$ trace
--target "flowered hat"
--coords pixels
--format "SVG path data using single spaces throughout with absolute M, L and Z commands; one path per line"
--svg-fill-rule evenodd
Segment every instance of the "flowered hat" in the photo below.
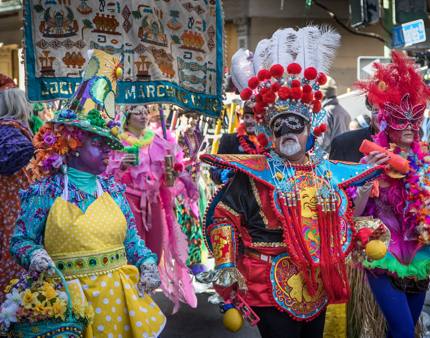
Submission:
M 241 92 L 240 97 L 253 108 L 254 114 L 258 122 L 270 128 L 277 117 L 287 114 L 297 114 L 311 124 L 311 128 L 314 135 L 320 134 L 326 129 L 322 122 L 325 117 L 321 102 L 323 96 L 319 88 L 327 82 L 326 72 L 331 64 L 340 41 L 340 34 L 327 27 L 307 26 L 298 30 L 291 28 L 282 29 L 275 32 L 271 39 L 265 39 L 259 42 L 254 53 L 241 49 L 233 55 L 231 72 L 233 83 Z
M 83 76 L 83 80 L 66 106 L 56 113 L 54 119 L 49 122 L 74 126 L 87 131 L 103 136 L 107 138 L 112 149 L 117 150 L 122 149 L 122 145 L 118 137 L 119 129 L 119 122 L 115 121 L 115 97 L 117 80 L 122 76 L 122 71 L 119 58 L 99 50 L 93 50 L 91 57 L 84 70 Z

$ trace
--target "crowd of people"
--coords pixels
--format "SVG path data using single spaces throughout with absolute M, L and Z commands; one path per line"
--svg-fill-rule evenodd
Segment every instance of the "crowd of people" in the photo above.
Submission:
M 167 129 L 162 105 L 117 105 L 107 98 L 122 75 L 119 58 L 96 49 L 91 57 L 100 68 L 84 78 L 72 98 L 58 106 L 40 103 L 30 106 L 24 94 L 9 77 L 0 74 L 0 270 L 0 329 L 25 337 L 25 324 L 53 319 L 62 322 L 68 310 L 85 325 L 84 337 L 159 337 L 167 319 L 150 295 L 158 288 L 173 302 L 173 313 L 179 311 L 181 302 L 197 308 L 194 280 L 212 285 L 225 304 L 241 310 L 244 317 L 257 326 L 262 338 L 296 338 L 321 337 L 329 330 L 327 306 L 348 303 L 355 293 L 360 304 L 376 302 L 386 322 L 386 332 L 376 333 L 363 312 L 347 314 L 363 325 L 349 329 L 348 336 L 412 338 L 423 306 L 430 275 L 430 157 L 423 126 L 430 90 L 408 57 L 394 50 L 391 64 L 377 64 L 373 78 L 356 85 L 365 94 L 368 113 L 352 118 L 336 99 L 336 80 L 326 75 L 341 37 L 334 31 L 312 26 L 284 30 L 285 35 L 312 34 L 320 46 L 313 58 L 303 58 L 306 43 L 285 50 L 269 62 L 238 52 L 232 67 L 233 81 L 243 100 L 236 132 L 220 135 L 218 150 L 201 155 L 204 138 L 198 112 L 173 113 Z M 63 310 L 33 288 L 38 286 L 47 292 L 50 280 L 59 274 L 68 280 Z M 350 280 L 355 270 L 364 272 L 361 279 Z M 204 258 L 208 255 L 214 262 L 213 270 Z M 77 326 L 70 325 L 63 330 L 78 330 Z M 70 301 L 74 309 L 65 308 Z M 257 69 L 256 64 L 269 66 Z

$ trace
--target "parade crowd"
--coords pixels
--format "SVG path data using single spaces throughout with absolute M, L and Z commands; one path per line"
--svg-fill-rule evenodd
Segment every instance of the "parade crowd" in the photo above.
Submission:
M 195 281 L 209 284 L 221 299 L 223 311 L 237 310 L 240 317 L 230 330 L 240 329 L 242 317 L 257 328 L 263 338 L 294 338 L 341 337 L 341 333 L 330 331 L 337 304 L 364 311 L 347 311 L 348 337 L 374 337 L 413 338 L 421 329 L 416 325 L 422 312 L 430 274 L 430 160 L 426 112 L 430 91 L 410 59 L 400 52 L 393 50 L 391 64 L 376 64 L 372 79 L 354 84 L 366 100 L 366 111 L 353 119 L 337 98 L 335 79 L 329 76 L 340 35 L 332 30 L 315 26 L 276 31 L 292 39 L 311 33 L 319 47 L 314 53 L 306 41 L 281 48 L 269 57 L 240 50 L 233 56 L 231 77 L 241 101 L 237 116 L 230 114 L 232 131 L 208 137 L 210 124 L 199 113 L 159 104 L 116 105 L 109 97 L 123 73 L 118 57 L 96 49 L 72 98 L 59 102 L 30 104 L 11 78 L 0 75 L 0 332 L 15 337 L 32 337 L 54 332 L 72 337 L 160 337 L 167 319 L 151 296 L 159 288 L 172 303 L 175 314 L 183 303 L 197 308 Z

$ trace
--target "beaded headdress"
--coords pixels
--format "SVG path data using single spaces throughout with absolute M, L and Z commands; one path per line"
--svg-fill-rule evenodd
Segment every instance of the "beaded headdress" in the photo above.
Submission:
M 273 121 L 278 117 L 285 114 L 295 114 L 302 117 L 311 124 L 313 133 L 321 133 L 322 129 L 321 123 L 325 116 L 321 102 L 323 95 L 319 89 L 328 80 L 325 74 L 331 64 L 340 41 L 340 35 L 329 27 L 308 26 L 300 29 L 287 28 L 276 31 L 270 39 L 265 39 L 259 42 L 254 54 L 247 50 L 241 49 L 235 53 L 232 59 L 232 81 L 241 92 L 241 98 L 252 106 L 257 121 L 271 128 Z

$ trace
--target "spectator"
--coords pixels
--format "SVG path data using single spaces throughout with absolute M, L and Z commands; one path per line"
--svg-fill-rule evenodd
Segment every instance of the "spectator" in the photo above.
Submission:
M 18 276 L 22 269 L 9 254 L 9 246 L 10 238 L 20 211 L 20 205 L 19 190 L 27 188 L 29 183 L 29 176 L 25 167 L 33 155 L 34 151 L 31 139 L 33 138 L 28 128 L 28 119 L 29 107 L 23 91 L 17 88 L 13 80 L 4 75 L 0 74 L 0 272 L 0 305 L 4 300 L 4 290 L 10 280 Z
M 367 128 L 370 126 L 371 122 L 371 118 L 366 114 L 362 114 L 364 115 L 358 115 L 355 119 L 350 122 L 349 129 L 351 130 L 355 130 L 360 129 Z
M 348 131 L 351 118 L 348 112 L 339 103 L 336 94 L 337 87 L 336 83 L 334 79 L 329 76 L 326 85 L 321 86 L 321 90 L 324 96 L 323 102 L 323 107 L 327 114 L 327 130 L 323 137 L 322 143 L 322 147 L 326 152 L 330 152 L 332 142 L 335 137 L 339 135 Z
M 371 113 L 370 123 L 368 127 L 360 129 L 350 131 L 340 135 L 334 138 L 331 149 L 330 154 L 330 159 L 334 160 L 355 162 L 359 162 L 363 155 L 359 150 L 360 145 L 364 139 L 372 140 L 372 135 L 378 132 L 377 117 L 378 112 L 375 108 L 374 109 L 366 97 L 366 107 Z

